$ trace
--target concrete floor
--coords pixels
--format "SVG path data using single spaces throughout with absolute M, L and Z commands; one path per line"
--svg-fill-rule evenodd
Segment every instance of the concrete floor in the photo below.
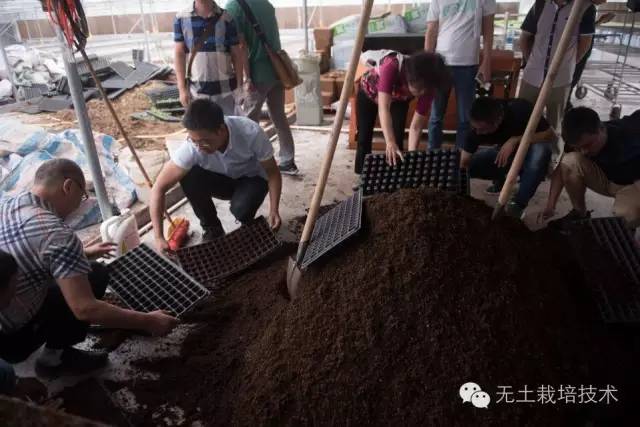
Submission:
M 296 142 L 296 161 L 303 175 L 298 177 L 284 177 L 281 213 L 284 227 L 280 232 L 282 239 L 291 239 L 292 235 L 286 231 L 288 222 L 295 217 L 304 215 L 310 201 L 328 141 L 332 117 L 326 117 L 325 122 L 327 132 L 307 131 L 294 131 L 294 138 Z M 138 337 L 127 341 L 111 354 L 111 364 L 100 374 L 100 378 L 122 380 L 151 375 L 130 367 L 132 361 L 147 358 L 153 355 L 177 353 L 182 338 L 188 331 L 186 327 L 180 327 L 167 338 L 155 339 Z M 347 149 L 347 134 L 343 133 L 340 138 L 323 201 L 323 205 L 342 200 L 351 194 L 356 178 L 353 169 L 354 151 Z M 545 205 L 550 182 L 546 181 L 540 187 L 526 212 L 525 223 L 533 229 L 543 226 L 535 218 Z M 594 210 L 594 216 L 606 216 L 611 214 L 612 200 L 589 192 L 587 196 L 589 208 Z M 611 103 L 590 92 L 585 99 L 573 102 L 577 105 L 588 105 L 597 110 L 605 120 L 608 115 Z M 239 226 L 229 212 L 228 202 L 216 201 L 220 218 L 226 231 L 231 231 Z M 484 200 L 491 206 L 495 203 L 497 197 L 484 194 L 484 190 L 490 182 L 472 179 L 471 192 L 472 196 Z M 50 392 L 54 393 L 63 387 L 74 384 L 84 378 L 64 378 L 48 384 Z M 33 376 L 33 361 L 38 354 L 34 354 L 31 358 L 17 366 L 18 376 Z M 190 207 L 187 203 L 173 215 L 191 218 L 193 232 L 198 233 L 199 227 Z M 566 193 L 562 194 L 558 207 L 557 215 L 563 215 L 571 209 Z M 640 107 L 640 97 L 634 101 L 623 104 L 623 114 L 628 114 Z M 125 406 L 132 406 L 135 400 L 126 392 L 114 397 Z M 152 233 L 147 233 L 142 236 L 143 241 L 152 243 Z M 260 209 L 259 214 L 268 214 L 268 201 Z M 274 144 L 277 153 L 277 140 Z

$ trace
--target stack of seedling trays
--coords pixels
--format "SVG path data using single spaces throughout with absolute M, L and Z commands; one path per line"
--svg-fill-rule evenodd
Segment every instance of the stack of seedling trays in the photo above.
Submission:
M 221 284 L 226 278 L 247 268 L 278 249 L 283 244 L 277 238 L 264 217 L 259 217 L 250 223 L 222 237 L 196 245 L 179 249 L 177 253 L 178 259 L 183 269 L 201 283 L 209 287 L 215 287 Z
M 180 101 L 178 88 L 174 85 L 167 85 L 169 86 L 152 89 L 146 92 L 152 104 L 151 108 L 147 113 L 158 120 L 172 122 L 178 122 L 184 113 L 184 109 Z
M 394 166 L 388 165 L 384 154 L 373 154 L 366 157 L 361 177 L 362 181 L 361 187 L 365 196 L 386 192 L 391 192 L 405 188 L 415 188 L 423 186 L 464 195 L 469 195 L 469 180 L 466 170 L 460 168 L 460 152 L 456 150 L 441 149 L 443 150 L 415 151 L 403 153 L 404 159 Z
M 583 271 L 584 278 L 591 289 L 595 301 L 603 320 L 607 323 L 640 323 L 640 250 L 631 231 L 627 227 L 623 219 L 616 217 L 607 217 L 578 221 L 567 228 L 570 243 L 572 244 L 577 260 Z

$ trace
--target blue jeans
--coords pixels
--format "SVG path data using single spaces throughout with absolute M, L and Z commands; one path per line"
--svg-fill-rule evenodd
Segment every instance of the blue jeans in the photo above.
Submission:
M 1 359 L 0 360 L 0 394 L 8 394 L 12 393 L 15 386 L 16 379 L 14 370 L 11 364 L 8 363 Z
M 476 84 L 475 80 L 478 70 L 478 65 L 471 66 L 448 66 L 451 77 L 451 85 L 437 91 L 436 95 L 433 102 L 429 121 L 428 136 L 429 148 L 434 149 L 440 149 L 442 142 L 443 122 L 447 107 L 450 93 L 452 85 L 455 91 L 457 110 L 457 121 L 456 146 L 461 149 L 463 146 L 470 128 L 469 119 L 469 114 L 476 92 Z
M 551 143 L 538 143 L 530 145 L 520 173 L 520 187 L 513 200 L 519 207 L 525 208 L 530 200 L 534 195 L 540 183 L 544 180 L 551 157 Z M 495 161 L 499 152 L 499 148 L 493 147 L 481 149 L 472 155 L 469 168 L 470 177 L 491 180 L 500 187 L 504 182 L 514 157 L 515 153 L 511 156 L 507 165 L 501 168 L 496 165 Z

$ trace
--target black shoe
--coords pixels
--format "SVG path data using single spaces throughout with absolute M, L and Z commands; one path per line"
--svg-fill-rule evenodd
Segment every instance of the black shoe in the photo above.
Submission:
M 214 240 L 225 235 L 225 232 L 221 225 L 220 226 L 204 227 L 203 231 L 202 240 L 204 242 L 206 242 Z
M 282 174 L 295 176 L 300 174 L 300 172 L 295 163 L 296 162 L 288 162 L 279 165 L 279 169 L 281 173 Z
M 63 349 L 58 363 L 51 363 L 51 361 L 45 361 L 40 358 L 36 360 L 35 369 L 37 374 L 42 377 L 56 377 L 64 374 L 79 375 L 88 373 L 104 367 L 108 362 L 108 353 L 103 351 L 91 350 L 82 350 L 71 347 Z
M 567 229 L 571 224 L 581 220 L 589 219 L 591 216 L 590 210 L 583 214 L 573 208 L 568 214 L 562 217 L 548 222 L 547 226 L 552 229 L 559 230 L 561 231 Z

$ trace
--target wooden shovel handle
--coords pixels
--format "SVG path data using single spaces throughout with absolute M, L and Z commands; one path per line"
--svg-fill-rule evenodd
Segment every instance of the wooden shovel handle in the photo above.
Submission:
M 343 84 L 338 109 L 334 121 L 326 151 L 312 199 L 300 242 L 299 251 L 310 240 L 315 224 L 333 159 L 340 134 L 346 110 L 354 83 L 356 70 L 358 65 L 363 44 L 373 4 L 373 0 L 366 0 L 362 13 L 356 38 L 344 85 Z
M 592 4 L 589 0 L 575 0 L 572 5 L 569 17 L 551 62 L 548 73 L 544 80 L 542 88 L 538 97 L 524 133 L 500 194 L 498 202 L 498 206 L 505 206 L 512 189 L 515 184 L 525 158 L 533 136 L 538 125 L 544 108 L 551 91 L 562 61 L 565 60 L 575 60 L 575 58 L 566 58 L 565 55 L 575 29 L 587 8 Z

